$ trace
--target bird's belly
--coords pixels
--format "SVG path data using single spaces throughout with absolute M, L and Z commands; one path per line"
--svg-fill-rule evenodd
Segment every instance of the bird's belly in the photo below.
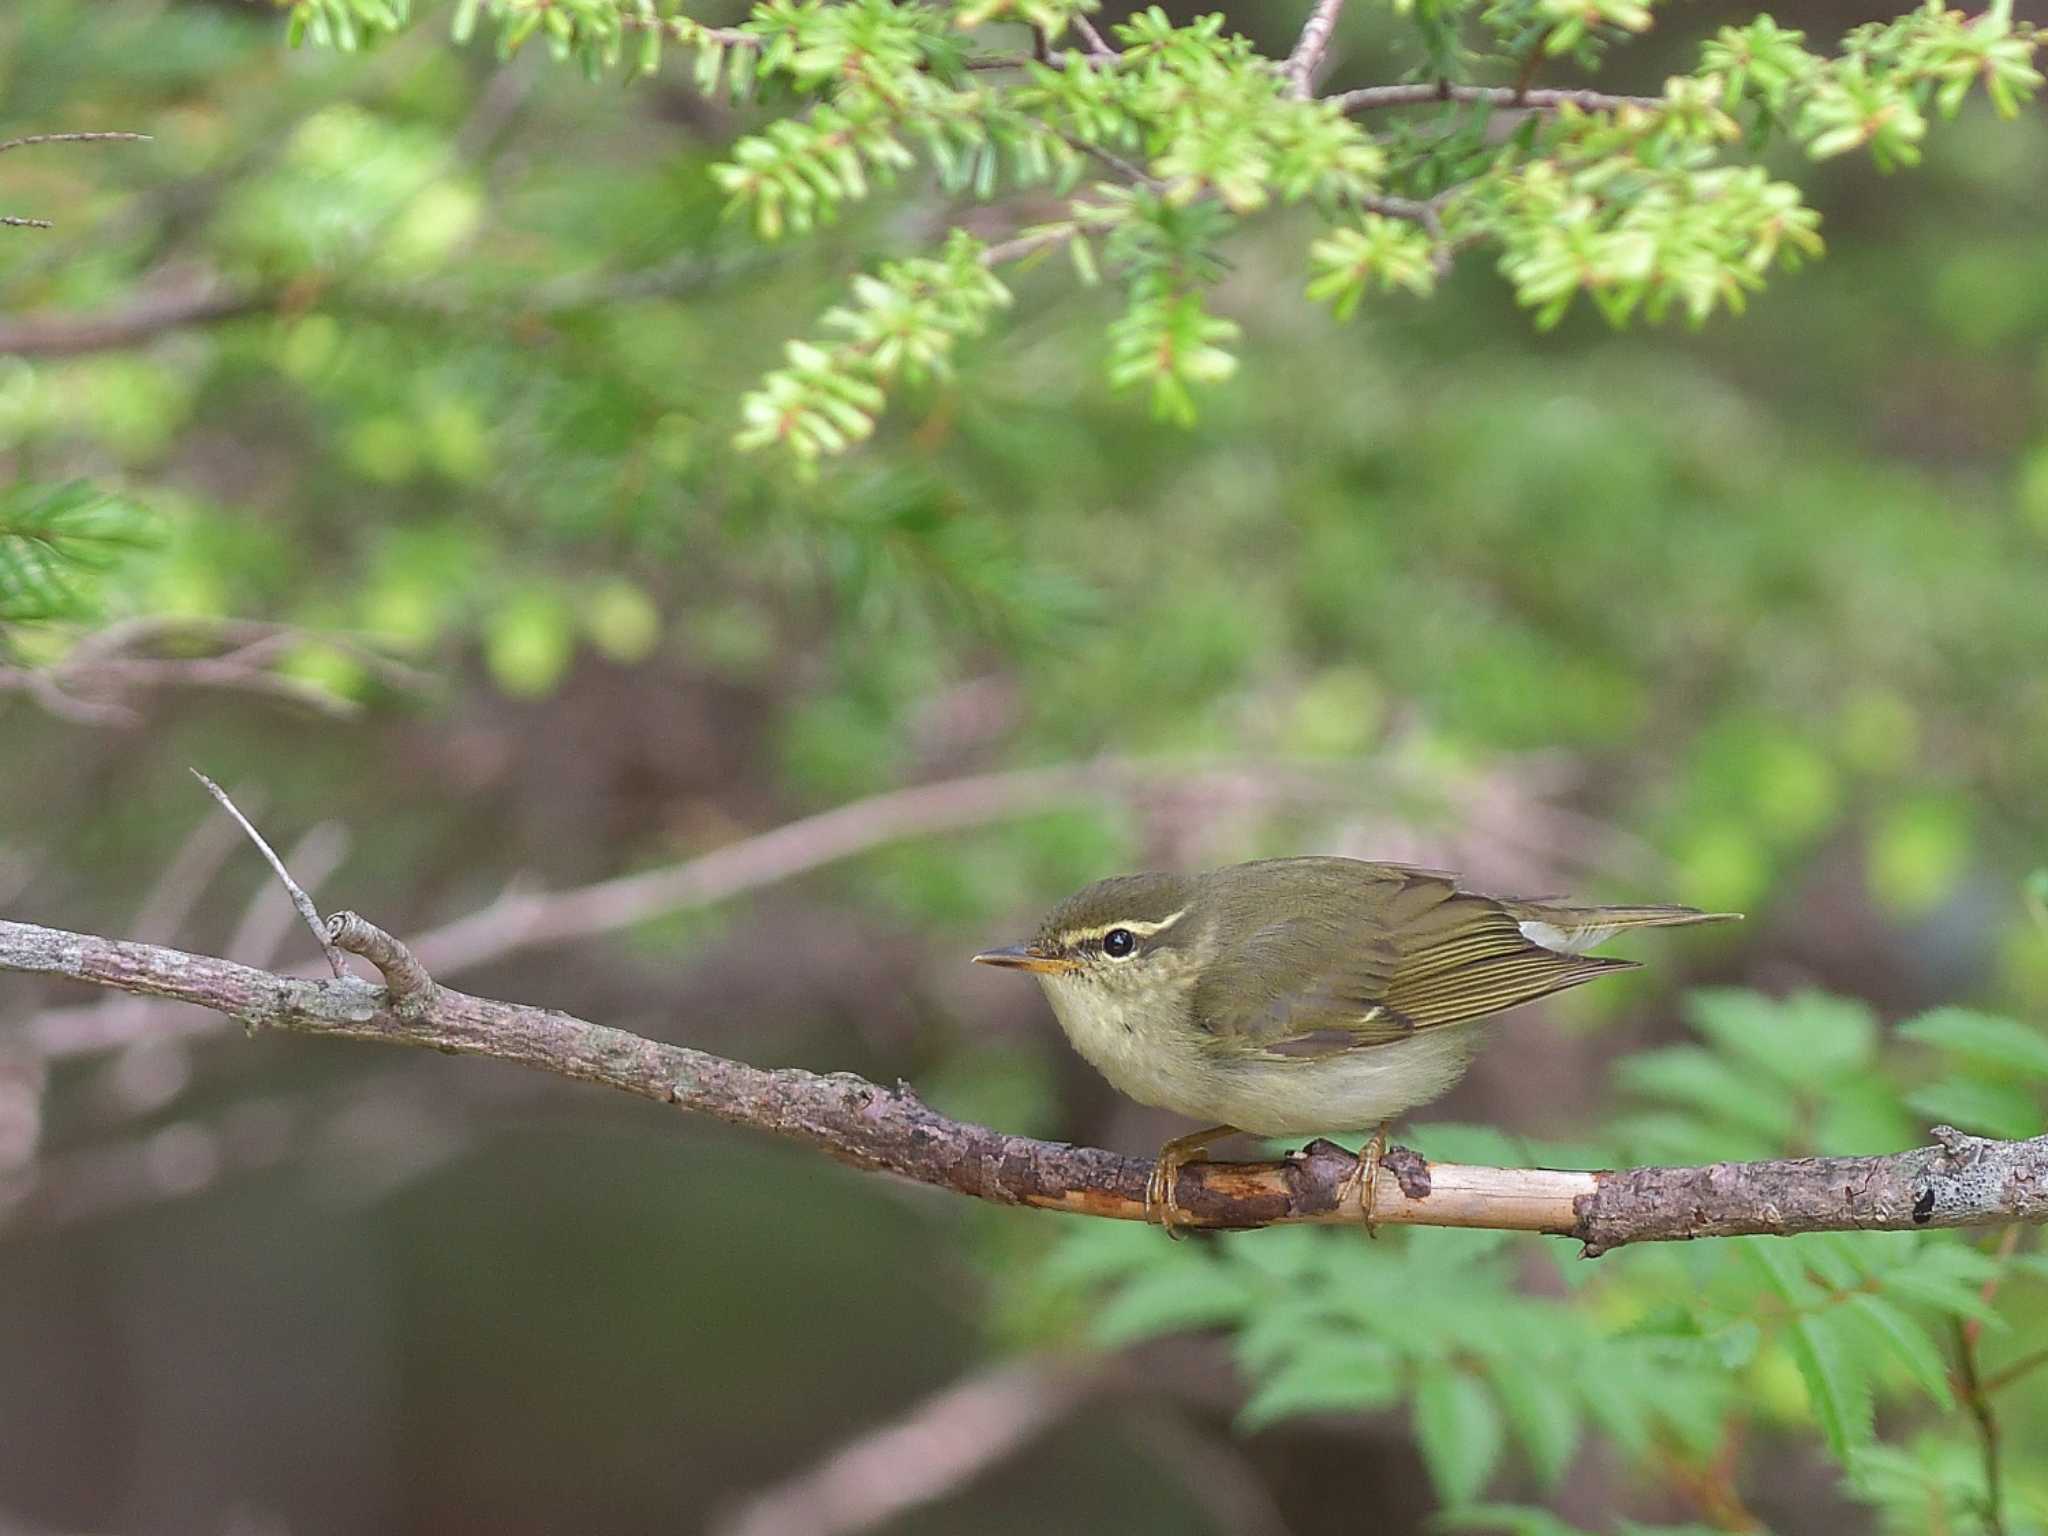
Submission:
M 1122 1009 L 1097 997 L 1084 1004 L 1054 978 L 1045 989 L 1073 1046 L 1118 1090 L 1139 1102 L 1262 1135 L 1292 1135 L 1371 1128 L 1445 1092 L 1459 1079 L 1480 1041 L 1483 1025 L 1440 1026 L 1388 1044 L 1315 1058 L 1277 1058 L 1184 1028 L 1160 1028 L 1144 1008 Z
M 1314 1059 L 1237 1058 L 1223 1062 L 1215 1076 L 1212 1097 L 1199 1114 L 1259 1135 L 1296 1135 L 1374 1127 L 1447 1092 L 1463 1074 L 1480 1039 L 1478 1028 L 1451 1026 L 1432 1029 L 1411 1038 Z

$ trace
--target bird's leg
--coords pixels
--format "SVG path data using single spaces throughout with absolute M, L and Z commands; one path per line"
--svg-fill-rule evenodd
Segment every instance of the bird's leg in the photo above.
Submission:
M 1212 1142 L 1236 1133 L 1236 1128 L 1228 1125 L 1216 1125 L 1169 1141 L 1161 1148 L 1147 1183 L 1145 1205 L 1147 1222 L 1157 1219 L 1171 1238 L 1179 1238 L 1178 1224 L 1177 1181 L 1181 1169 L 1188 1161 L 1199 1160 L 1198 1155 Z
M 1390 1122 L 1383 1122 L 1360 1152 L 1354 1167 L 1339 1190 L 1338 1205 L 1341 1210 L 1355 1202 L 1359 1205 L 1361 1217 L 1369 1236 L 1377 1237 L 1374 1214 L 1378 1176 L 1386 1148 Z

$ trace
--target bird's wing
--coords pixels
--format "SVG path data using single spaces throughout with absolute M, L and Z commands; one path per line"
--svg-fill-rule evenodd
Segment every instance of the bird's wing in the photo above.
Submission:
M 1422 1030 L 1482 1017 L 1553 993 L 1635 963 L 1569 954 L 1536 943 L 1524 933 L 1521 921 L 1497 900 L 1460 891 L 1449 875 L 1383 866 L 1384 877 L 1369 884 L 1332 880 L 1292 915 L 1276 915 L 1210 961 L 1192 999 L 1196 1018 L 1209 1032 L 1285 1056 L 1313 1056 L 1392 1043 Z

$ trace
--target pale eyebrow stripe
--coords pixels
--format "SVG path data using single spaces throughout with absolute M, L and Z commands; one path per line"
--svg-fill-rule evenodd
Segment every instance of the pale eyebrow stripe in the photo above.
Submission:
M 1113 921 L 1092 927 L 1065 931 L 1060 936 L 1063 943 L 1071 945 L 1099 939 L 1115 929 L 1123 928 L 1140 938 L 1150 938 L 1171 927 L 1185 916 L 1188 909 L 1185 907 L 1157 921 L 1130 920 Z

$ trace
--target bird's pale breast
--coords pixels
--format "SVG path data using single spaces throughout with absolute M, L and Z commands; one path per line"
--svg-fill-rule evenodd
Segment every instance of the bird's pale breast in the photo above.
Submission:
M 1039 978 L 1060 1023 L 1079 1053 L 1120 1091 L 1139 1102 L 1266 1136 L 1364 1130 L 1441 1095 L 1460 1078 L 1480 1040 L 1475 1025 L 1439 1027 L 1402 1040 L 1315 1057 L 1278 1057 L 1247 1042 L 1236 1050 L 1195 1028 L 1182 1006 L 1160 1006 L 1173 989 L 1156 987 L 1143 994 L 1118 992 L 1079 978 L 1050 974 Z

